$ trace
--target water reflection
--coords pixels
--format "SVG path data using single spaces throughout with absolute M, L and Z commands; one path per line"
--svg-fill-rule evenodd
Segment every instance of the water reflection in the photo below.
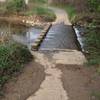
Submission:
M 24 45 L 32 45 L 32 44 L 36 39 L 39 35 L 42 29 L 41 28 L 33 27 L 26 27 L 21 25 L 17 25 L 13 23 L 3 22 L 5 21 L 0 21 L 0 37 L 9 35 L 9 40 L 10 40 L 20 43 Z

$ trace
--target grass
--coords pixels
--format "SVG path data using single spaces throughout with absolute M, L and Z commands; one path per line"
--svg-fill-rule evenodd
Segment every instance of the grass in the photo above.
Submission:
M 23 67 L 23 65 L 31 61 L 32 57 L 32 56 L 26 47 L 23 46 L 18 44 L 12 43 L 14 44 L 0 44 L 0 92 L 2 95 L 2 88 L 9 78 L 12 78 L 10 77 L 14 75 L 12 74 L 15 74 L 20 71 Z
M 68 14 L 69 15 L 69 19 L 72 20 L 76 15 L 76 11 L 74 7 L 70 5 L 65 5 L 64 8 Z
M 54 12 L 46 7 L 47 1 L 48 0 L 31 0 L 29 4 L 29 5 L 28 9 L 29 8 L 25 13 L 24 15 L 28 16 L 35 15 L 36 15 L 40 17 L 45 21 L 50 22 L 54 21 L 56 18 L 56 16 Z
M 99 74 L 100 74 L 100 32 L 99 34 L 100 27 L 97 27 L 99 22 L 100 22 L 98 19 L 99 18 L 93 18 L 92 23 L 91 21 L 90 26 L 87 30 L 87 34 L 85 36 L 86 39 L 85 40 L 86 48 L 89 53 L 87 56 L 86 54 L 86 56 L 88 60 L 88 61 L 87 65 L 92 66 L 94 66 Z M 96 21 L 93 21 L 94 20 Z
M 85 40 L 86 47 L 89 52 L 89 56 L 88 57 L 90 66 L 91 65 L 100 65 L 100 38 L 99 29 L 95 28 L 91 28 L 93 29 L 88 29 L 88 34 L 85 35 L 86 41 Z
M 25 15 L 29 16 L 32 15 L 36 15 L 40 16 L 46 21 L 53 21 L 57 18 L 56 17 L 53 11 L 45 7 L 39 6 L 35 5 L 37 6 L 34 6 L 31 10 L 26 12 Z
M 43 4 L 47 2 L 47 0 L 31 0 L 32 3 Z

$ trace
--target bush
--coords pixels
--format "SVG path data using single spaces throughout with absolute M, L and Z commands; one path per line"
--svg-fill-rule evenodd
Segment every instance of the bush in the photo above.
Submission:
M 32 56 L 26 47 L 22 46 L 23 45 L 13 44 L 8 45 L 10 44 L 8 44 L 4 45 L 6 44 L 2 44 L 1 46 L 0 44 L 0 89 L 2 86 L 8 79 L 11 75 L 17 72 L 22 68 L 23 64 L 25 64 L 29 62 L 30 60 L 31 62 Z
M 91 11 L 100 12 L 100 0 L 88 0 L 89 6 Z
M 100 65 L 100 36 L 99 31 L 100 29 L 96 28 L 97 27 L 93 28 L 92 25 L 88 30 L 87 34 L 88 33 L 87 35 L 86 33 L 86 43 L 87 49 L 89 52 L 88 61 L 89 59 L 89 64 L 92 65 Z M 94 23 L 93 26 L 95 25 Z
M 6 9 L 10 12 L 14 11 L 12 12 L 19 12 L 25 9 L 25 4 L 24 0 L 12 0 L 14 1 L 9 1 L 6 8 L 8 8 Z

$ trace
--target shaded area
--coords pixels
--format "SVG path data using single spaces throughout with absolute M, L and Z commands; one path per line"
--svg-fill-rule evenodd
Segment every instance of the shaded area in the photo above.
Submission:
M 74 31 L 73 32 L 72 26 L 64 25 L 64 23 L 59 23 L 61 24 L 56 24 L 52 26 L 52 27 L 49 31 L 46 37 L 40 47 L 40 50 L 51 49 L 78 49 L 78 48 L 75 42 L 76 42 Z

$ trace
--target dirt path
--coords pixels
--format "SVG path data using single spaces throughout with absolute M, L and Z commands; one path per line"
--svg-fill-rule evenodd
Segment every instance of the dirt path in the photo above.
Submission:
M 68 15 L 65 10 L 59 8 L 51 7 L 47 7 L 52 10 L 53 10 L 56 15 L 56 19 L 54 23 L 52 24 L 58 24 L 64 22 L 65 25 L 71 25 L 71 23 L 68 17 Z
M 62 50 L 58 51 L 47 51 L 33 52 L 31 53 L 35 56 L 35 60 L 34 63 L 31 63 L 27 66 L 25 68 L 21 74 L 17 78 L 13 79 L 5 86 L 6 94 L 5 93 L 5 98 L 1 99 L 0 100 L 96 100 L 95 98 L 91 99 L 91 94 L 93 89 L 99 90 L 100 86 L 99 87 L 100 82 L 98 80 L 100 80 L 100 77 L 97 77 L 97 75 L 93 73 L 91 73 L 90 69 L 84 67 L 83 64 L 86 60 L 83 54 L 80 52 L 76 50 Z
M 25 100 L 81 100 L 89 100 L 89 92 L 84 90 L 86 90 L 86 89 L 84 80 L 87 78 L 83 77 L 82 77 L 81 73 L 78 73 L 75 71 L 72 72 L 72 71 L 67 70 L 67 72 L 63 72 L 62 68 L 63 70 L 64 65 L 69 65 L 69 68 L 71 65 L 78 65 L 76 66 L 76 69 L 78 68 L 80 68 L 83 64 L 86 61 L 84 56 L 83 56 L 81 52 L 74 50 L 67 50 L 63 51 L 59 51 L 54 53 L 55 52 L 45 52 L 47 53 L 39 52 L 33 52 L 33 56 L 34 54 L 36 58 L 36 62 L 44 66 L 46 77 L 45 75 L 45 79 L 40 86 L 39 90 L 34 94 L 33 94 L 28 98 Z M 71 99 L 70 96 L 71 95 L 70 92 L 68 92 L 70 89 L 72 93 L 74 89 L 74 91 L 73 95 L 74 99 Z M 68 85 L 72 86 L 70 87 L 66 89 L 66 85 L 68 87 Z M 74 66 L 73 67 L 72 69 L 75 69 L 75 68 Z M 67 81 L 65 80 L 68 79 Z M 65 86 L 65 90 L 64 88 Z

